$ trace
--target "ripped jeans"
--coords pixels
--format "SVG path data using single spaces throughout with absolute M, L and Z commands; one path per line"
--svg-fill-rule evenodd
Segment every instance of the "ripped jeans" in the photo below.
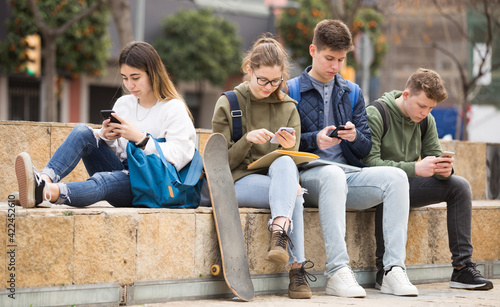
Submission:
M 239 207 L 265 208 L 271 210 L 271 221 L 278 217 L 287 217 L 291 222 L 288 233 L 293 245 L 293 250 L 288 245 L 288 250 L 290 257 L 289 262 L 303 263 L 305 261 L 304 240 L 304 233 L 303 206 L 304 200 L 301 192 L 297 197 L 297 190 L 299 179 L 297 167 L 291 158 L 286 155 L 275 160 L 269 168 L 268 174 L 250 174 L 240 179 L 235 182 L 235 191 Z
M 130 186 L 130 182 L 126 160 L 122 163 L 119 159 L 103 140 L 97 139 L 92 129 L 84 124 L 78 124 L 71 132 L 66 139 L 56 151 L 45 168 L 40 172 L 46 175 L 55 183 L 59 186 L 60 194 L 57 204 L 64 204 L 77 207 L 82 207 L 90 205 L 100 201 L 105 200 L 115 207 L 132 207 L 132 194 Z M 58 182 L 66 176 L 76 167 L 80 160 L 82 160 L 88 173 L 91 177 L 85 181 L 79 182 L 64 183 Z

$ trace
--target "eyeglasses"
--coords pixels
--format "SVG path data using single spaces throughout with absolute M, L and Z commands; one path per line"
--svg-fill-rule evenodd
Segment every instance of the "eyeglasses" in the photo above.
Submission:
M 267 78 L 263 78 L 259 77 L 255 74 L 254 70 L 252 69 L 253 74 L 255 75 L 257 80 L 257 84 L 261 86 L 266 86 L 267 84 L 271 84 L 271 86 L 276 87 L 278 87 L 283 81 L 283 79 L 268 80 Z

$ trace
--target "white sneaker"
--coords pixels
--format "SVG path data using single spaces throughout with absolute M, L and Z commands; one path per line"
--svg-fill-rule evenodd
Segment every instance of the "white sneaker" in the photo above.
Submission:
M 328 280 L 326 288 L 326 294 L 331 295 L 345 297 L 365 297 L 366 293 L 364 289 L 360 286 L 356 280 L 353 271 L 348 267 L 344 267 L 339 270 L 331 277 Z
M 403 296 L 418 296 L 418 289 L 410 282 L 408 278 L 405 270 L 398 266 L 394 266 L 391 270 L 384 275 L 382 284 L 380 289 L 382 293 L 398 295 Z

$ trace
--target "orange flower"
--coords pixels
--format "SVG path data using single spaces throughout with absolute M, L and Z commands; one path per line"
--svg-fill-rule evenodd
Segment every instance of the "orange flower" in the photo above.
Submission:
M 359 28 L 363 27 L 363 22 L 359 20 L 355 20 L 354 22 L 353 20 L 353 28 Z
M 377 27 L 377 22 L 373 20 L 368 22 L 368 26 L 371 28 L 373 28 Z
M 313 8 L 311 12 L 312 16 L 317 17 L 319 16 L 320 12 L 318 9 L 314 8 Z

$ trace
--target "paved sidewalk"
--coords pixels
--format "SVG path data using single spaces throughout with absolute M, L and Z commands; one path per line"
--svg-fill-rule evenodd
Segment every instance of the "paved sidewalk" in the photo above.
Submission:
M 419 292 L 419 297 L 402 297 L 383 294 L 378 290 L 371 288 L 365 289 L 367 293 L 367 297 L 362 299 L 356 298 L 343 298 L 325 295 L 325 292 L 315 292 L 312 299 L 308 300 L 293 300 L 288 298 L 287 295 L 274 295 L 256 296 L 252 302 L 245 303 L 240 301 L 229 299 L 217 299 L 205 300 L 172 302 L 157 304 L 136 305 L 136 307 L 140 306 L 149 307 L 167 307 L 188 306 L 192 307 L 211 306 L 236 306 L 240 307 L 265 306 L 297 307 L 328 306 L 361 306 L 378 307 L 395 306 L 399 307 L 442 306 L 459 306 L 463 307 L 472 306 L 476 307 L 481 306 L 500 306 L 500 279 L 493 280 L 494 286 L 493 290 L 485 291 L 473 291 L 452 289 L 448 287 L 448 282 L 444 283 L 425 284 L 417 285 Z

